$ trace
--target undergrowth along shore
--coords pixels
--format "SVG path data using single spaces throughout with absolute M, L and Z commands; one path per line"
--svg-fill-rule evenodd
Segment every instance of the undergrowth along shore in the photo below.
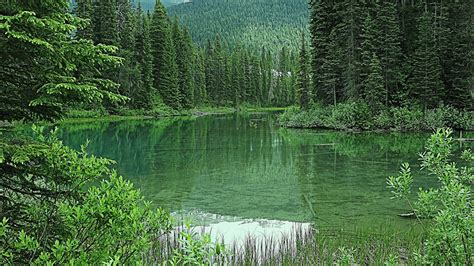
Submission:
M 370 110 L 366 104 L 362 103 L 350 102 L 352 103 L 342 103 L 335 106 L 324 106 L 314 105 L 307 110 L 296 107 L 289 108 L 279 117 L 278 122 L 281 126 L 292 128 L 323 128 L 341 130 L 353 130 L 357 131 L 364 130 L 399 131 L 430 131 L 437 128 L 448 127 L 458 130 L 474 130 L 474 111 L 461 111 L 449 106 L 441 107 L 429 110 L 422 110 L 417 108 L 399 107 L 388 108 L 377 112 Z
M 210 106 L 198 107 L 187 110 L 182 110 L 178 111 L 165 106 L 160 108 L 156 108 L 152 110 L 141 110 L 125 109 L 117 110 L 113 113 L 109 113 L 103 109 L 90 110 L 78 109 L 72 109 L 68 111 L 65 117 L 60 122 L 78 122 L 102 119 L 105 120 L 111 120 L 113 121 L 127 119 L 145 119 L 165 117 L 190 116 L 198 116 L 220 114 L 259 112 L 286 111 L 287 107 L 262 107 L 246 105 L 242 105 L 238 107 L 208 107 Z
M 303 227 L 295 225 L 289 234 L 285 234 L 278 238 L 248 235 L 243 243 L 235 243 L 230 246 L 212 242 L 207 234 L 185 226 L 180 226 L 168 234 L 162 235 L 155 243 L 149 253 L 143 255 L 143 261 L 150 265 L 160 265 L 172 262 L 178 265 L 193 263 L 201 265 L 385 265 L 406 265 L 415 263 L 414 251 L 418 251 L 422 245 L 423 233 L 409 229 L 404 233 L 396 232 L 389 226 L 376 229 L 377 233 L 356 229 L 350 232 L 340 232 L 336 230 L 318 230 L 316 226 L 312 227 Z
M 246 105 L 243 105 L 236 108 L 232 107 L 198 107 L 187 110 L 176 111 L 168 107 L 156 108 L 153 110 L 145 110 L 123 109 L 111 113 L 102 108 L 100 109 L 72 109 L 68 110 L 64 117 L 54 122 L 44 121 L 36 121 L 35 124 L 40 125 L 62 124 L 75 123 L 87 123 L 100 121 L 111 122 L 126 120 L 138 120 L 159 118 L 182 117 L 186 117 L 212 115 L 218 115 L 238 113 L 242 114 L 256 112 L 266 112 L 285 111 L 288 107 L 262 107 Z M 24 127 L 29 129 L 31 124 L 27 121 L 15 121 L 9 122 L 0 120 L 0 129 L 12 127 L 20 128 Z

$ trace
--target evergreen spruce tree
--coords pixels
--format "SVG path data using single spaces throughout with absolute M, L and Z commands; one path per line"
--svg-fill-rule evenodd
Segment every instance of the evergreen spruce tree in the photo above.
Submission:
M 361 82 L 359 92 L 359 98 L 363 98 L 366 94 L 365 87 L 366 81 L 371 71 L 370 67 L 373 59 L 373 54 L 378 52 L 377 39 L 380 33 L 377 30 L 375 22 L 372 16 L 367 9 L 367 14 L 363 22 L 361 32 L 361 44 L 360 48 L 361 54 L 361 61 L 360 70 Z
M 151 109 L 153 104 L 152 100 L 156 93 L 153 87 L 153 58 L 151 50 L 151 47 L 149 19 L 143 14 L 140 6 L 137 11 L 137 27 L 135 41 L 136 39 L 135 46 L 136 44 L 134 59 L 136 61 L 140 74 L 140 87 L 134 89 L 132 95 L 133 107 L 136 108 Z
M 298 68 L 297 64 L 299 55 L 297 52 L 291 51 L 290 54 L 289 59 L 290 57 L 289 64 L 289 68 L 288 89 L 289 87 L 287 101 L 284 106 L 288 106 L 293 105 L 297 103 L 296 95 L 297 69 Z
M 223 93 L 222 94 L 222 99 L 223 105 L 228 106 L 229 104 L 232 105 L 233 103 L 232 81 L 231 72 L 232 72 L 231 59 L 230 55 L 226 50 L 224 53 L 224 69 L 223 73 L 224 77 L 224 85 L 222 89 Z
M 383 80 L 381 63 L 377 55 L 373 52 L 372 59 L 370 65 L 370 71 L 368 76 L 366 80 L 365 89 L 365 99 L 371 110 L 376 113 L 382 109 L 385 99 L 385 95 L 384 80 Z
M 336 105 L 342 97 L 341 96 L 341 92 L 338 86 L 340 76 L 338 75 L 339 71 L 339 65 L 341 53 L 340 48 L 337 43 L 336 32 L 338 32 L 334 28 L 329 36 L 329 42 L 327 46 L 329 52 L 331 51 L 324 59 L 321 67 L 322 71 L 322 75 L 320 78 L 320 92 L 323 93 L 319 95 L 320 99 L 322 102 L 331 104 Z
M 194 54 L 194 71 L 193 75 L 195 92 L 194 95 L 195 101 L 195 105 L 204 105 L 208 102 L 207 98 L 206 81 L 206 77 L 205 62 L 204 55 L 203 51 L 199 49 L 195 49 Z
M 474 80 L 473 57 L 474 53 L 472 45 L 473 19 L 472 13 L 473 5 L 468 2 L 463 2 L 451 3 L 449 15 L 449 37 L 447 38 L 448 48 L 443 55 L 444 61 L 443 66 L 444 70 L 445 98 L 444 102 L 460 109 L 473 109 L 473 101 L 474 89 L 471 84 Z
M 441 79 L 441 67 L 437 51 L 433 26 L 432 15 L 426 8 L 422 15 L 418 20 L 418 38 L 416 44 L 416 48 L 412 58 L 412 71 L 409 84 L 410 95 L 420 103 L 425 108 L 430 108 L 437 107 L 440 101 L 440 94 L 443 90 L 443 85 Z
M 401 47 L 401 38 L 400 23 L 397 11 L 397 4 L 393 1 L 379 1 L 375 3 L 376 17 L 376 25 L 379 34 L 377 37 L 378 54 L 380 58 L 383 73 L 385 90 L 385 105 L 388 105 L 390 101 L 396 103 L 403 101 L 400 94 L 402 78 L 402 71 L 401 67 L 403 58 Z
M 32 2 L 16 1 L 7 1 L 0 5 L 0 73 L 0 120 L 39 119 L 53 119 L 63 116 L 67 107 L 85 104 L 96 104 L 106 99 L 114 102 L 126 99 L 112 92 L 117 88 L 116 84 L 100 75 L 102 70 L 110 68 L 120 63 L 120 59 L 114 56 L 115 47 L 102 45 L 94 45 L 91 40 L 77 38 L 74 33 L 84 25 L 84 21 L 67 12 L 68 8 L 68 1 L 36 1 L 33 6 Z
M 157 0 L 151 22 L 150 29 L 152 48 L 154 75 L 154 86 L 160 95 L 164 103 L 175 109 L 181 109 L 181 98 L 178 81 L 178 67 L 176 61 L 176 52 L 173 42 L 169 19 L 163 6 L 159 0 Z
M 223 104 L 223 99 L 225 92 L 226 75 L 225 62 L 226 59 L 225 54 L 225 49 L 223 44 L 219 35 L 217 35 L 214 41 L 213 62 L 212 71 L 214 76 L 214 80 L 213 97 L 215 105 L 219 105 Z
M 117 22 L 119 42 L 119 54 L 124 60 L 122 65 L 117 70 L 119 75 L 114 79 L 120 84 L 119 93 L 125 95 L 131 98 L 130 102 L 133 106 L 135 98 L 133 100 L 134 90 L 140 90 L 142 85 L 140 78 L 140 72 L 138 64 L 137 64 L 134 52 L 136 48 L 135 41 L 135 34 L 137 22 L 136 13 L 132 11 L 132 8 L 130 0 L 117 0 Z
M 261 71 L 261 95 L 260 102 L 264 105 L 268 105 L 268 99 L 269 93 L 272 88 L 273 78 L 272 57 L 271 52 L 264 47 L 263 46 L 261 53 L 260 65 Z M 308 51 L 308 55 L 309 57 L 309 53 Z
M 275 73 L 273 59 L 271 52 L 268 49 L 266 58 L 267 62 L 267 70 L 268 68 L 267 75 L 268 88 L 266 91 L 264 97 L 265 97 L 265 101 L 268 105 L 272 104 L 270 102 L 270 93 L 273 89 L 275 86 Z
M 243 100 L 242 101 L 247 103 L 250 101 L 251 97 L 251 71 L 249 54 L 247 50 L 243 48 L 241 55 L 242 56 L 241 60 L 242 74 L 243 74 L 241 84 L 243 91 L 242 96 Z
M 176 51 L 176 60 L 179 72 L 179 89 L 181 96 L 181 107 L 188 109 L 194 106 L 194 92 L 192 72 L 191 66 L 192 62 L 192 44 L 191 39 L 187 30 L 180 29 L 179 23 L 176 17 L 173 22 L 172 31 L 173 38 Z
M 310 17 L 311 47 L 311 54 L 312 56 L 311 63 L 313 74 L 313 96 L 321 99 L 325 99 L 325 93 L 322 88 L 322 77 L 325 76 L 332 75 L 323 70 L 324 61 L 327 61 L 329 40 L 328 38 L 331 31 L 330 18 L 331 11 L 330 7 L 331 3 L 323 0 L 311 0 L 310 3 L 311 12 Z
M 303 32 L 302 36 L 301 47 L 299 57 L 297 76 L 297 93 L 300 107 L 304 109 L 308 109 L 310 104 L 311 99 L 310 76 L 310 70 L 309 55 L 306 46 L 306 41 Z
M 339 44 L 344 52 L 343 53 L 341 64 L 345 67 L 342 72 L 342 76 L 343 88 L 346 99 L 351 100 L 357 100 L 359 97 L 360 75 L 360 58 L 359 54 L 360 46 L 360 37 L 359 35 L 364 13 L 360 1 L 356 0 L 352 0 L 348 1 L 341 1 L 337 3 L 339 5 L 341 21 L 337 27 L 340 27 L 341 36 L 338 36 Z
M 117 4 L 116 0 L 104 0 L 100 1 L 96 1 L 94 4 L 94 9 L 92 21 L 94 28 L 94 42 L 98 43 L 110 45 L 119 46 L 118 19 L 117 8 Z
M 216 63 L 215 60 L 215 51 L 213 43 L 209 39 L 206 47 L 205 50 L 205 70 L 206 86 L 208 97 L 209 103 L 214 103 L 215 101 L 216 87 L 216 73 L 214 72 Z
M 251 103 L 258 106 L 261 104 L 259 100 L 261 97 L 261 87 L 260 78 L 261 72 L 260 65 L 259 65 L 257 57 L 253 54 L 251 57 L 251 64 L 250 62 L 251 68 L 251 88 L 252 86 L 251 94 L 251 98 L 250 103 Z
M 87 24 L 83 29 L 79 29 L 77 33 L 77 34 L 79 38 L 88 39 L 92 39 L 94 35 L 93 27 L 92 23 L 93 11 L 93 1 L 91 0 L 77 0 L 76 3 L 75 12 L 76 16 L 87 20 L 86 23 Z
M 232 65 L 231 74 L 231 88 L 230 88 L 232 95 L 232 99 L 233 105 L 234 107 L 238 107 L 242 100 L 243 100 L 241 92 L 242 88 L 241 86 L 243 78 L 243 72 L 241 58 L 241 54 L 240 47 L 236 47 L 232 53 L 231 56 L 231 67 Z

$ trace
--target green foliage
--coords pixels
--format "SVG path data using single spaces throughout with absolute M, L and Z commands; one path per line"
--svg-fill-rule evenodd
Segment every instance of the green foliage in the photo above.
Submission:
M 154 77 L 154 87 L 158 90 L 159 94 L 165 103 L 175 109 L 181 109 L 178 79 L 178 66 L 176 60 L 176 52 L 172 36 L 171 27 L 167 14 L 163 6 L 158 1 L 152 16 L 150 28 L 153 60 L 154 69 L 153 73 Z
M 134 2 L 140 4 L 145 11 L 152 11 L 154 8 L 156 1 L 157 0 L 140 0 Z M 162 4 L 166 7 L 168 7 L 179 4 L 187 2 L 189 0 L 161 0 Z
M 335 265 L 340 266 L 351 265 L 355 264 L 354 256 L 355 250 L 351 249 L 346 249 L 348 248 L 341 247 L 335 255 L 336 257 L 336 261 Z
M 452 139 L 450 129 L 438 129 L 430 138 L 425 146 L 426 151 L 420 155 L 421 161 L 421 168 L 438 179 L 440 186 L 429 190 L 419 189 L 418 196 L 414 211 L 417 217 L 432 218 L 433 224 L 423 223 L 428 233 L 428 237 L 417 254 L 418 261 L 424 264 L 451 263 L 468 265 L 472 264 L 474 249 L 472 237 L 474 232 L 474 222 L 472 200 L 472 184 L 474 177 L 472 166 L 473 155 L 470 150 L 465 150 L 461 157 L 465 162 L 467 166 L 459 166 L 451 161 L 452 153 Z M 404 164 L 398 177 L 390 177 L 387 182 L 395 196 L 406 200 L 410 203 L 409 195 L 413 178 L 408 164 Z
M 297 88 L 300 108 L 307 109 L 309 106 L 311 97 L 310 78 L 310 69 L 309 54 L 306 47 L 306 41 L 304 33 L 302 36 L 302 42 L 300 50 L 298 66 L 297 77 Z
M 382 69 L 381 64 L 379 59 L 375 53 L 373 53 L 372 56 L 369 67 L 370 70 L 366 80 L 365 86 L 364 97 L 370 109 L 371 110 L 376 113 L 382 109 L 385 96 L 385 90 L 383 84 L 384 82 L 382 74 Z
M 389 109 L 384 109 L 376 113 L 363 101 L 356 102 L 340 103 L 335 106 L 323 107 L 319 105 L 314 105 L 307 110 L 300 110 L 295 108 L 291 108 L 285 111 L 279 118 L 279 124 L 287 127 L 304 128 L 320 128 L 368 130 L 386 130 L 409 131 L 431 130 L 437 126 L 469 130 L 474 128 L 473 112 L 463 112 L 448 106 L 430 110 L 424 112 L 419 109 L 403 107 L 393 107 Z
M 170 20 L 162 4 L 158 2 L 152 13 L 143 14 L 140 3 L 134 9 L 129 0 L 115 0 L 96 2 L 81 0 L 73 4 L 76 14 L 81 15 L 90 20 L 90 25 L 77 33 L 80 38 L 92 38 L 95 43 L 115 44 L 119 49 L 118 53 L 124 60 L 119 68 L 105 68 L 101 75 L 114 81 L 120 85 L 116 92 L 131 98 L 127 105 L 117 105 L 107 102 L 104 105 L 109 113 L 116 114 L 127 112 L 136 112 L 124 109 L 137 109 L 137 112 L 148 113 L 156 113 L 154 109 L 163 109 L 159 106 L 163 103 L 179 112 L 198 106 L 215 106 L 236 107 L 242 104 L 249 104 L 253 106 L 285 106 L 294 104 L 296 97 L 296 55 L 286 47 L 274 50 L 263 47 L 260 53 L 253 45 L 240 46 L 234 41 L 223 39 L 218 35 L 213 35 L 205 49 L 197 48 L 192 41 L 189 31 L 180 25 L 177 18 Z M 309 64 L 307 67 L 306 87 L 310 87 Z M 284 2 L 274 6 L 274 9 L 294 4 Z M 94 110 L 94 106 L 86 104 L 80 107 Z M 277 57 L 277 63 L 272 62 Z
M 68 118 L 99 118 L 104 116 L 108 114 L 107 113 L 105 110 L 101 109 L 88 110 L 76 109 L 71 109 L 67 111 L 65 116 Z
M 212 242 L 209 234 L 200 235 L 194 231 L 192 229 L 189 223 L 187 223 L 184 230 L 179 233 L 179 240 L 180 248 L 174 250 L 173 256 L 169 262 L 172 265 L 214 265 L 213 259 L 216 257 L 221 256 L 225 253 L 225 248 L 223 244 L 217 243 Z
M 473 97 L 468 85 L 472 79 L 472 57 L 469 49 L 471 36 L 468 32 L 472 27 L 472 19 L 467 14 L 467 4 L 462 1 L 449 2 L 443 1 L 416 2 L 382 1 L 326 1 L 314 0 L 309 3 L 311 8 L 310 23 L 313 84 L 312 101 L 335 106 L 342 103 L 364 100 L 378 120 L 370 122 L 380 128 L 388 128 L 387 112 L 395 112 L 395 116 L 406 116 L 403 109 L 399 112 L 393 108 L 422 109 L 422 115 L 418 111 L 409 118 L 415 123 L 407 126 L 410 130 L 428 128 L 422 122 L 427 111 L 444 107 L 447 103 L 459 110 L 472 110 Z M 430 119 L 436 122 L 436 115 L 431 115 Z
M 194 105 L 194 89 L 192 68 L 193 60 L 193 44 L 188 32 L 186 29 L 180 29 L 180 27 L 177 19 L 174 19 L 172 27 L 172 32 L 174 45 L 176 52 L 176 60 L 179 72 L 179 89 L 181 96 L 181 106 L 186 109 L 191 109 Z
M 90 40 L 79 40 L 72 34 L 86 26 L 87 22 L 67 13 L 67 1 L 42 1 L 34 6 L 26 2 L 8 1 L 0 6 L 0 78 L 2 85 L 0 92 L 0 100 L 4 107 L 0 111 L 0 118 L 9 120 L 22 118 L 31 119 L 39 118 L 52 119 L 62 115 L 65 107 L 77 103 L 91 103 L 100 102 L 106 99 L 115 102 L 121 102 L 126 98 L 110 92 L 118 86 L 109 80 L 95 76 L 103 67 L 116 65 L 122 62 L 120 58 L 113 56 L 116 51 L 116 47 L 101 45 L 94 45 Z
M 0 226 L 0 235 L 9 235 L 0 239 L 0 264 L 50 264 L 54 263 L 65 264 L 93 264 L 106 263 L 112 260 L 123 263 L 140 261 L 142 255 L 156 237 L 170 229 L 170 218 L 168 214 L 159 209 L 155 211 L 143 198 L 130 182 L 125 181 L 108 167 L 113 161 L 88 155 L 84 145 L 79 153 L 61 144 L 54 131 L 48 136 L 43 135 L 41 128 L 33 127 L 37 137 L 33 140 L 0 141 L 0 149 L 2 156 L 0 164 L 2 182 L 0 189 L 2 193 L 1 202 L 1 216 L 3 220 Z M 91 185 L 100 182 L 98 186 Z
M 423 111 L 415 108 L 401 107 L 399 108 L 391 108 L 390 113 L 391 111 L 391 116 L 393 120 L 393 127 L 398 130 L 403 131 L 415 131 L 422 130 Z
M 433 33 L 433 16 L 427 11 L 425 11 L 418 21 L 418 38 L 415 51 L 413 57 L 411 78 L 408 81 L 411 96 L 421 102 L 424 107 L 431 108 L 439 105 L 439 101 L 443 98 L 443 84 L 441 80 L 441 71 L 442 71 L 437 51 L 435 36 Z
M 394 194 L 393 198 L 402 198 L 407 197 L 410 192 L 411 186 L 413 182 L 413 178 L 411 174 L 411 170 L 408 163 L 404 163 L 403 165 L 402 163 L 401 169 L 398 176 L 394 177 L 392 176 L 387 179 L 387 183 L 390 188 L 392 188 L 392 193 Z

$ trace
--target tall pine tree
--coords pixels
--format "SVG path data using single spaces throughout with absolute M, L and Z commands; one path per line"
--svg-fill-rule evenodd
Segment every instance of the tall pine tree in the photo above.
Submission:
M 193 50 L 191 38 L 187 30 L 180 29 L 179 22 L 176 17 L 173 22 L 172 31 L 173 39 L 174 43 L 174 47 L 176 51 L 176 60 L 178 68 L 179 74 L 179 89 L 181 96 L 181 107 L 188 109 L 194 106 L 194 90 L 192 72 L 192 48 Z
M 437 107 L 440 100 L 440 94 L 443 90 L 443 85 L 441 79 L 441 67 L 436 45 L 433 24 L 433 17 L 429 10 L 426 8 L 422 15 L 418 20 L 418 37 L 415 50 L 412 59 L 412 72 L 409 81 L 409 85 L 410 95 L 420 103 L 425 109 L 428 108 Z
M 300 107 L 304 109 L 308 109 L 310 104 L 311 99 L 310 76 L 310 68 L 309 55 L 306 46 L 306 40 L 303 32 L 302 36 L 301 45 L 298 64 L 297 79 L 297 92 Z
M 178 81 L 178 67 L 176 61 L 176 53 L 173 41 L 170 22 L 164 7 L 159 0 L 157 0 L 152 16 L 150 28 L 153 60 L 154 76 L 154 86 L 159 93 L 164 103 L 175 109 L 181 109 L 181 96 Z
M 384 80 L 382 74 L 382 70 L 381 63 L 377 55 L 373 52 L 371 62 L 369 66 L 370 70 L 367 78 L 365 82 L 365 100 L 370 108 L 371 112 L 377 113 L 381 110 L 384 104 L 385 96 Z

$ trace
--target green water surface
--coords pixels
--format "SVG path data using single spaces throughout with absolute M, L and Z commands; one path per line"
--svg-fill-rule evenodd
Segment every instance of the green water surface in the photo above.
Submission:
M 321 226 L 335 227 L 364 225 L 377 226 L 412 223 L 396 215 L 409 209 L 402 202 L 390 199 L 391 195 L 386 185 L 386 177 L 396 175 L 402 162 L 408 161 L 415 166 L 419 165 L 418 154 L 422 149 L 429 133 L 349 133 L 320 130 L 292 130 L 279 128 L 275 124 L 276 115 L 271 113 L 260 114 L 208 116 L 192 118 L 89 123 L 85 124 L 65 124 L 60 127 L 60 137 L 66 144 L 77 148 L 87 140 L 91 141 L 88 148 L 91 153 L 117 160 L 117 171 L 139 187 L 146 198 L 158 206 L 174 211 L 194 211 L 229 216 L 308 222 L 314 221 Z M 435 185 L 435 179 L 422 174 L 415 179 L 415 187 Z

